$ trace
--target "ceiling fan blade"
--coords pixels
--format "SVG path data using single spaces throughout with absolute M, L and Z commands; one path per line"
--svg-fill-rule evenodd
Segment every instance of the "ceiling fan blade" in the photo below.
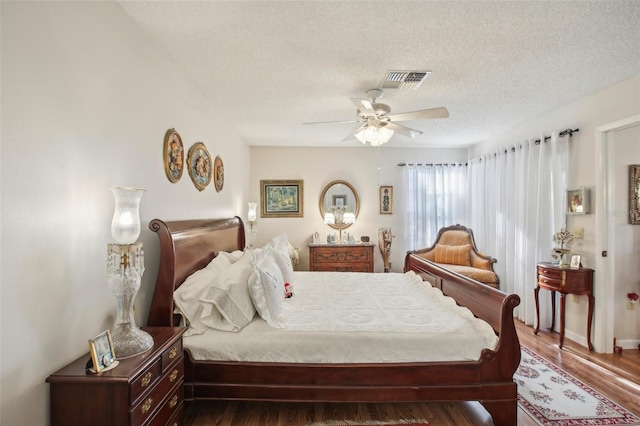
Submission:
M 394 123 L 388 122 L 384 127 L 397 133 L 407 137 L 414 138 L 422 134 L 423 132 L 413 129 Z
M 362 130 L 367 126 L 366 122 L 365 124 L 363 124 L 346 137 L 342 140 L 342 142 L 351 141 L 349 140 L 355 139 L 355 135 Z
M 449 111 L 444 107 L 440 107 L 438 108 L 428 109 L 411 112 L 401 113 L 388 115 L 387 117 L 394 121 L 404 121 L 425 119 L 444 118 L 449 117 Z
M 350 98 L 356 107 L 365 117 L 376 116 L 376 112 L 373 108 L 372 104 L 369 100 L 365 99 L 355 98 Z
M 349 120 L 345 121 L 334 121 L 314 122 L 309 122 L 301 123 L 304 125 L 325 124 L 337 124 L 350 123 L 354 123 L 361 122 L 361 120 Z

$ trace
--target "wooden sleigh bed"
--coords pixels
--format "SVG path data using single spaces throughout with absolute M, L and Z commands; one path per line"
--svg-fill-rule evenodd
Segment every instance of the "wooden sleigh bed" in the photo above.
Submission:
M 465 401 L 480 401 L 491 415 L 496 425 L 515 425 L 517 421 L 517 387 L 512 378 L 520 362 L 520 347 L 513 318 L 513 310 L 520 302 L 519 296 L 512 294 L 508 295 L 448 270 L 408 252 L 405 261 L 405 271 L 412 270 L 474 313 L 478 317 L 490 324 L 499 336 L 495 350 L 484 349 L 478 361 L 345 364 L 328 364 L 210 361 L 195 361 L 187 348 L 185 356 L 185 400 L 232 400 L 356 402 Z M 173 292 L 192 273 L 204 267 L 221 251 L 243 250 L 245 243 L 244 225 L 239 217 L 225 219 L 195 220 L 164 222 L 157 219 L 150 222 L 149 227 L 159 235 L 161 257 L 158 275 L 148 320 L 148 326 L 175 326 Z

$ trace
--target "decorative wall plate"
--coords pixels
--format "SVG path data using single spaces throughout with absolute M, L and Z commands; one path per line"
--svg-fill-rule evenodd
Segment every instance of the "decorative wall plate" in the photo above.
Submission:
M 214 162 L 214 166 L 213 170 L 214 176 L 214 183 L 216 191 L 219 192 L 223 189 L 224 181 L 224 167 L 223 162 L 220 156 L 216 156 Z
M 184 166 L 184 149 L 182 139 L 176 130 L 174 128 L 167 130 L 164 140 L 163 155 L 165 172 L 170 182 L 175 183 L 182 177 Z
M 211 157 L 204 143 L 198 142 L 192 146 L 189 150 L 187 161 L 190 176 L 194 184 L 199 191 L 203 190 L 208 186 L 211 181 L 212 176 Z

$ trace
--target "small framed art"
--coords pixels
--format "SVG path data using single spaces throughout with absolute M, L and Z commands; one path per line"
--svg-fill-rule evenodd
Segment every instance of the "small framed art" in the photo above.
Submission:
M 581 255 L 574 255 L 571 257 L 570 268 L 579 269 L 581 265 Z
M 216 191 L 220 193 L 223 188 L 224 182 L 224 167 L 223 162 L 220 156 L 216 156 L 214 162 L 214 167 L 213 171 L 214 175 L 214 183 Z
M 630 165 L 629 168 L 629 223 L 635 225 L 640 223 L 640 165 Z
M 112 369 L 120 363 L 116 359 L 115 352 L 109 329 L 92 338 L 89 341 L 89 346 L 93 365 L 92 372 L 99 372 Z
M 303 180 L 260 180 L 261 190 L 260 194 L 261 206 L 261 217 L 267 218 L 280 217 L 303 217 Z
M 199 191 L 203 191 L 209 184 L 212 178 L 212 164 L 211 157 L 204 143 L 198 142 L 192 146 L 189 150 L 187 161 L 190 176 L 194 184 Z
M 589 213 L 589 190 L 585 188 L 581 187 L 578 189 L 566 190 L 566 213 L 573 215 L 585 214 Z
M 338 207 L 345 207 L 347 204 L 347 196 L 346 194 L 343 194 L 339 195 L 332 195 L 332 205 Z
M 184 166 L 184 150 L 183 143 L 180 136 L 174 128 L 167 130 L 165 135 L 164 142 L 163 152 L 165 173 L 170 182 L 175 183 L 182 177 Z
M 380 202 L 379 210 L 380 214 L 393 214 L 393 186 L 379 186 L 379 204 Z

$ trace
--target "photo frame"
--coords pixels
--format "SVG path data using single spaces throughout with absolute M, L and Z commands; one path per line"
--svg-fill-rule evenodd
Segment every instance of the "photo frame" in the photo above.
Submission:
M 380 214 L 393 214 L 393 186 L 379 186 L 379 210 Z
M 209 184 L 212 178 L 212 164 L 211 157 L 205 145 L 201 142 L 198 142 L 189 149 L 187 160 L 189 173 L 193 183 L 199 191 L 203 191 Z
M 118 365 L 119 361 L 116 360 L 116 356 L 111 335 L 109 329 L 88 340 L 91 357 L 93 364 L 92 372 L 99 372 L 109 370 Z
M 265 218 L 286 217 L 303 217 L 303 180 L 260 180 L 261 189 L 260 193 L 261 217 Z
M 573 215 L 580 215 L 589 213 L 589 190 L 585 188 L 581 187 L 577 189 L 566 190 L 566 214 Z
M 629 165 L 629 224 L 636 225 L 640 224 L 640 165 Z
M 332 205 L 338 207 L 345 207 L 347 204 L 347 196 L 346 194 L 343 194 L 339 195 L 332 195 Z
M 221 192 L 223 188 L 224 184 L 224 165 L 222 160 L 220 156 L 216 156 L 214 162 L 213 170 L 214 176 L 214 182 L 215 188 L 217 192 Z
M 581 266 L 581 255 L 574 255 L 571 257 L 570 268 L 576 269 L 579 269 Z
M 163 157 L 165 173 L 170 182 L 175 183 L 179 181 L 182 176 L 184 168 L 184 148 L 182 140 L 178 132 L 173 128 L 168 130 L 165 134 L 163 149 Z

